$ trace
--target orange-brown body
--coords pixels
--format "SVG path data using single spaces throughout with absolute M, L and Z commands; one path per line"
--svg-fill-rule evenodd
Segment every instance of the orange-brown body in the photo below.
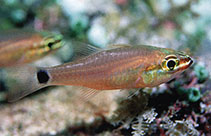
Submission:
M 24 54 L 29 50 L 33 50 L 34 46 L 34 43 L 39 43 L 44 38 L 39 35 L 29 35 L 20 38 L 20 37 L 6 41 L 4 41 L 0 42 L 0 60 L 0 66 L 6 66 L 15 65 L 17 63 L 26 63 L 34 60 L 35 59 L 29 58 L 24 57 L 23 53 Z
M 101 90 L 122 89 L 133 88 L 152 87 L 168 81 L 184 70 L 184 66 L 177 71 L 173 72 L 167 72 L 163 71 L 161 64 L 164 58 L 169 55 L 174 54 L 179 56 L 176 51 L 170 49 L 158 48 L 150 46 L 136 46 L 132 47 L 126 47 L 108 50 L 102 51 L 79 60 L 62 65 L 45 69 L 49 72 L 50 78 L 49 84 L 54 85 L 65 85 L 82 86 L 94 89 Z
M 5 34 L 0 34 L 0 67 L 5 67 L 19 65 L 31 62 L 40 58 L 47 55 L 48 54 L 53 51 L 50 47 L 49 49 L 48 45 L 49 41 L 53 41 L 53 40 L 56 36 L 50 35 L 52 36 L 47 37 L 39 33 L 25 32 L 15 31 L 13 32 L 8 32 Z M 57 42 L 57 44 L 62 40 L 60 39 L 58 40 L 61 40 Z
M 191 58 L 183 53 L 171 49 L 163 48 L 159 48 L 151 46 L 142 45 L 138 46 L 132 46 L 124 45 L 124 47 L 118 48 L 114 48 L 106 50 L 98 50 L 98 52 L 72 62 L 53 67 L 41 68 L 30 66 L 23 67 L 20 72 L 11 75 L 20 80 L 16 81 L 19 83 L 15 89 L 8 95 L 8 101 L 15 101 L 44 87 L 52 85 L 67 85 L 83 87 L 90 88 L 87 90 L 107 90 L 124 89 L 128 89 L 148 87 L 152 87 L 157 86 L 170 80 L 182 72 L 190 66 L 193 62 Z M 88 49 L 92 48 L 87 45 Z

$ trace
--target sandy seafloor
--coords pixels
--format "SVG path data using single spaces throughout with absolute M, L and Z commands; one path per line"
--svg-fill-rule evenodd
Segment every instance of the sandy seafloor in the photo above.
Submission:
M 55 134 L 65 129 L 65 127 L 73 125 L 79 125 L 82 123 L 91 123 L 97 120 L 101 120 L 101 114 L 107 118 L 111 117 L 114 110 L 116 109 L 117 105 L 113 99 L 120 91 L 112 91 L 104 92 L 97 94 L 97 96 L 90 98 L 89 102 L 84 102 L 79 98 L 70 97 L 73 95 L 73 91 L 71 91 L 72 87 L 57 87 L 52 89 L 47 93 L 41 94 L 41 96 L 32 98 L 27 98 L 19 102 L 1 106 L 0 109 L 0 135 L 3 136 L 11 135 L 16 136 L 35 136 L 47 133 L 51 134 Z

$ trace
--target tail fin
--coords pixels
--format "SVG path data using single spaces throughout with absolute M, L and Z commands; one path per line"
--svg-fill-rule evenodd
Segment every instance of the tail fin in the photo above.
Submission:
M 25 66 L 8 69 L 7 70 L 7 85 L 9 89 L 9 94 L 8 92 L 7 98 L 8 102 L 13 102 L 18 100 L 38 90 L 43 87 L 48 86 L 48 81 L 50 77 L 48 76 L 48 72 L 43 68 L 39 68 L 28 65 Z

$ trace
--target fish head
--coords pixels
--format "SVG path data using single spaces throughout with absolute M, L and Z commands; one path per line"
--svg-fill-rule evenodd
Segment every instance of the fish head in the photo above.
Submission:
M 44 35 L 43 33 L 42 38 L 40 35 L 36 35 L 36 37 L 34 41 L 33 48 L 27 51 L 24 56 L 24 61 L 26 62 L 30 62 L 34 60 L 36 60 L 45 56 L 52 53 L 64 45 L 63 36 L 59 34 L 52 34 Z M 41 38 L 41 42 L 40 40 Z
M 27 55 L 26 55 L 29 60 L 40 58 L 45 56 L 55 51 L 64 45 L 63 36 L 59 34 L 48 34 L 48 35 L 43 37 L 41 41 L 38 43 L 39 42 L 34 42 L 34 47 L 32 51 L 30 49 L 29 51 Z
M 169 49 L 162 49 L 159 55 L 155 55 L 158 57 L 154 57 L 154 64 L 146 68 L 142 74 L 143 82 L 144 80 L 145 85 L 149 87 L 153 87 L 169 81 L 174 78 L 192 65 L 193 61 L 193 59 L 188 55 L 187 55 L 184 53 L 177 51 Z M 162 50 L 166 50 L 164 51 L 162 51 Z
M 168 73 L 174 73 L 181 72 L 190 67 L 193 62 L 193 59 L 188 55 L 186 55 L 180 52 L 174 54 L 172 54 L 165 56 L 166 57 L 162 60 L 161 65 L 161 66 L 163 70 L 164 71 Z
M 182 52 L 178 51 L 171 50 L 173 51 L 168 54 L 166 54 L 159 64 L 160 66 L 161 72 L 162 70 L 160 77 L 161 75 L 161 81 L 164 80 L 162 81 L 166 82 L 174 78 L 178 75 L 185 71 L 188 68 L 192 65 L 193 61 L 193 59 L 188 55 Z

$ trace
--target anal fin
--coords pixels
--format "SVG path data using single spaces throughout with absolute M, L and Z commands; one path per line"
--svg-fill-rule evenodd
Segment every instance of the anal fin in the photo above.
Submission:
M 79 99 L 83 102 L 87 102 L 88 101 L 102 91 L 98 90 L 97 90 L 85 87 L 74 87 L 74 90 L 79 92 L 77 93 L 76 97 Z
M 81 91 L 81 96 L 80 97 L 84 100 L 82 101 L 86 101 L 85 102 L 89 100 L 95 96 L 101 91 L 97 90 L 96 90 L 88 88 L 84 88 L 82 92 Z

